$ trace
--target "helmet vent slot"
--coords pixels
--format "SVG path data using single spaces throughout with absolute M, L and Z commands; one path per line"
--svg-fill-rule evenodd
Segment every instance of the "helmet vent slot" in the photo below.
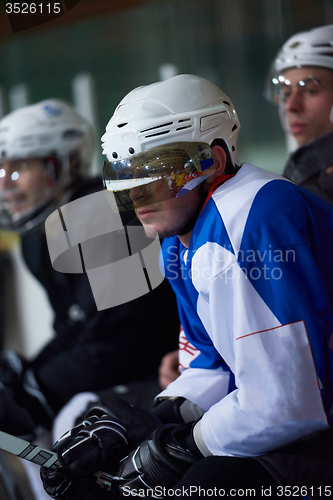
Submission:
M 167 131 L 156 132 L 158 133 L 150 134 L 145 136 L 146 138 L 151 137 L 162 135 L 164 135 L 170 132 L 170 130 L 165 130 Z
M 121 128 L 127 125 L 129 123 L 127 122 L 119 124 L 116 126 L 119 128 Z
M 43 134 L 38 136 L 38 144 L 40 145 L 52 143 L 52 137 L 51 135 Z
M 330 47 L 328 48 L 332 47 L 332 44 L 331 43 L 322 43 L 318 44 L 313 44 L 313 47 Z
M 185 122 L 191 122 L 188 124 L 186 124 L 183 126 L 176 128 L 176 131 L 179 131 L 185 129 L 190 128 L 192 127 L 192 123 L 190 118 L 183 118 L 178 120 L 178 124 L 183 124 Z
M 63 135 L 63 139 L 72 139 L 79 138 L 83 136 L 83 132 L 82 132 L 79 130 L 71 129 L 67 129 L 69 130 L 64 131 Z M 50 140 L 52 136 L 43 136 L 44 138 L 44 140 Z
M 333 52 L 327 52 L 323 53 L 319 53 L 319 55 L 331 57 L 333 57 Z
M 176 131 L 179 131 L 184 129 L 191 128 L 192 126 L 192 124 L 188 125 L 187 125 L 177 128 Z
M 29 145 L 34 143 L 33 138 L 33 136 L 21 136 L 20 141 L 23 146 Z
M 148 132 L 152 130 L 153 130 L 167 126 L 169 126 L 173 124 L 173 122 L 169 122 L 167 123 L 161 124 L 157 126 L 156 126 L 146 129 L 141 130 L 140 133 Z

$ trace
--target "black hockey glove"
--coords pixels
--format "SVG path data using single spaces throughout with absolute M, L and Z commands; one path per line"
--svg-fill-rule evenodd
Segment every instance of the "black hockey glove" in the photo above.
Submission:
M 7 351 L 0 354 L 0 430 L 2 430 L 20 436 L 24 436 L 30 440 L 34 438 L 35 430 L 39 427 L 50 429 L 54 418 L 54 414 L 41 391 L 32 371 L 29 368 L 29 363 L 12 351 Z
M 59 439 L 53 448 L 57 451 L 60 462 L 64 469 L 72 473 L 82 475 L 89 475 L 99 470 L 111 471 L 128 453 L 149 436 L 152 431 L 160 424 L 159 419 L 149 411 L 138 409 L 121 400 L 122 414 L 116 413 L 97 404 L 88 410 L 82 423 L 70 430 Z
M 110 500 L 110 493 L 104 490 L 97 484 L 92 476 L 88 477 L 69 476 L 61 467 L 53 471 L 42 467 L 40 473 L 44 488 L 48 495 L 54 499 L 69 500 Z
M 143 498 L 155 497 L 162 498 L 165 496 L 168 489 L 172 489 L 188 469 L 200 460 L 203 456 L 195 444 L 192 434 L 193 424 L 177 425 L 168 424 L 159 427 L 153 433 L 152 438 L 145 441 L 135 450 L 130 453 L 120 464 L 119 469 L 113 474 L 119 482 L 119 488 L 124 496 L 139 496 Z
M 81 490 L 83 477 L 90 480 L 91 488 L 86 485 L 86 493 L 96 490 L 96 484 L 90 479 L 93 473 L 99 471 L 109 472 L 114 469 L 127 454 L 150 435 L 150 433 L 161 423 L 157 417 L 148 411 L 135 408 L 119 398 L 114 412 L 98 405 L 90 408 L 85 416 L 84 421 L 63 435 L 54 445 L 54 449 L 57 453 L 62 467 L 58 469 L 57 474 L 53 473 L 49 469 L 41 468 L 41 475 L 44 488 L 50 496 L 64 500 L 73 496 L 74 492 Z

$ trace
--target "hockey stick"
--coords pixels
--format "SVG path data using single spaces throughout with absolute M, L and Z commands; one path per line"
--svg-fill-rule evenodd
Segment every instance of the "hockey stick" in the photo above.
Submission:
M 10 434 L 0 431 L 0 450 L 8 452 L 21 458 L 53 470 L 57 469 L 61 465 L 56 452 L 46 449 Z M 111 488 L 111 482 L 114 478 L 109 474 L 100 471 L 95 473 L 96 481 L 103 489 L 107 489 Z

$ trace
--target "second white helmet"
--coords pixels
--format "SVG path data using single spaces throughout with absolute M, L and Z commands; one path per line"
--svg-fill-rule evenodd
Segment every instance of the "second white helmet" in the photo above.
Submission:
M 77 177 L 85 177 L 90 169 L 94 151 L 94 140 L 92 127 L 70 104 L 58 99 L 48 99 L 37 103 L 20 108 L 5 116 L 0 122 L 0 228 L 16 230 L 23 233 L 35 227 L 43 221 L 50 211 L 59 201 Z
M 0 158 L 8 160 L 36 157 L 43 158 L 55 153 L 60 159 L 74 152 L 80 157 L 78 162 L 80 175 L 86 175 L 90 168 L 94 149 L 94 138 L 91 126 L 71 105 L 59 99 L 48 99 L 37 103 L 19 108 L 5 116 L 0 122 Z
M 266 78 L 264 95 L 267 99 L 277 104 L 278 102 L 277 94 L 281 80 L 283 81 L 283 73 L 288 69 L 310 66 L 326 68 L 333 71 L 333 25 L 327 25 L 298 33 L 289 38 L 278 52 L 270 68 Z

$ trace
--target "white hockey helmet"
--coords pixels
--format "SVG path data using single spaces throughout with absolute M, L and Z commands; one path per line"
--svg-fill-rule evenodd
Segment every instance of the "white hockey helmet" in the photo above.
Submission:
M 158 180 L 167 179 L 170 188 L 169 197 L 174 197 L 189 191 L 214 171 L 210 167 L 215 163 L 210 146 L 215 139 L 224 141 L 231 165 L 238 166 L 237 141 L 240 125 L 234 106 L 224 92 L 211 82 L 201 77 L 186 74 L 175 76 L 167 80 L 134 89 L 120 102 L 106 127 L 106 131 L 102 138 L 102 149 L 108 160 L 104 163 L 103 174 L 105 187 L 117 194 L 119 209 L 131 208 L 130 200 L 125 196 L 119 204 L 120 193 L 141 185 L 146 185 Z
M 38 103 L 26 106 L 18 109 L 5 116 L 0 122 L 0 227 L 24 233 L 44 221 L 49 212 L 58 204 L 64 193 L 71 185 L 74 179 L 79 176 L 85 177 L 89 173 L 94 151 L 94 139 L 92 127 L 84 118 L 80 116 L 70 104 L 58 99 L 48 99 Z M 28 199 L 20 185 L 23 175 L 31 174 L 35 159 L 43 164 L 43 171 L 41 175 L 47 176 L 47 185 L 42 189 L 37 189 L 37 185 L 30 184 L 30 191 L 29 202 L 24 202 L 24 198 Z M 20 204 L 15 202 L 15 197 L 20 200 Z
M 272 64 L 266 79 L 264 95 L 267 99 L 277 104 L 279 101 L 278 97 L 280 83 L 284 83 L 283 74 L 287 69 L 305 67 L 319 67 L 333 70 L 333 25 L 328 25 L 295 34 L 287 40 L 279 51 Z

